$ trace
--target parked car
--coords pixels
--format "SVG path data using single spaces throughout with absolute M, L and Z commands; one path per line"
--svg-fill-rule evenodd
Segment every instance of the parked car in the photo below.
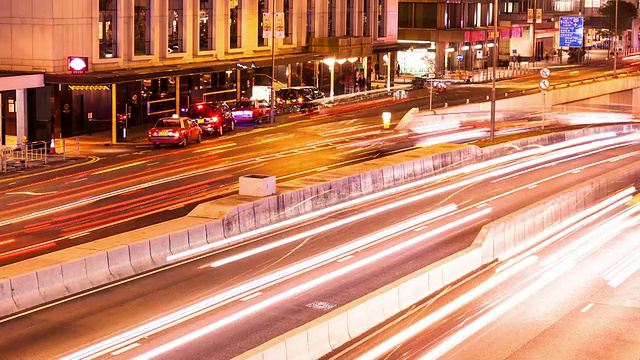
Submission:
M 269 121 L 270 111 L 270 104 L 265 100 L 262 99 L 258 100 L 242 100 L 236 103 L 232 111 L 233 118 L 237 122 L 253 122 L 260 123 Z
M 190 119 L 186 117 L 179 117 L 175 115 L 171 117 L 160 118 L 152 129 L 149 130 L 148 135 L 149 141 L 157 148 L 162 144 L 175 144 L 185 148 L 191 140 L 200 143 L 202 139 L 202 131 L 198 125 Z
M 277 108 L 279 113 L 298 112 L 305 112 L 310 111 L 317 107 L 317 104 L 311 103 L 315 100 L 322 99 L 325 97 L 323 93 L 316 88 L 311 86 L 300 86 L 298 87 L 292 87 L 280 89 L 277 94 L 276 99 Z
M 223 135 L 226 130 L 232 131 L 235 127 L 235 122 L 229 106 L 224 102 L 204 102 L 202 103 L 194 104 L 189 107 L 187 116 L 195 121 L 202 130 L 204 134 L 214 134 Z

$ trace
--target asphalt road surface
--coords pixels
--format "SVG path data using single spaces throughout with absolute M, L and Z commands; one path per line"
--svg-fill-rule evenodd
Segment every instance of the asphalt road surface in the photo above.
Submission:
M 193 359 L 230 358 L 309 321 L 414 271 L 469 246 L 482 226 L 488 222 L 576 184 L 613 170 L 637 157 L 640 147 L 634 139 L 618 138 L 604 142 L 589 140 L 587 145 L 545 155 L 540 154 L 465 173 L 459 172 L 438 181 L 425 181 L 397 192 L 321 216 L 276 232 L 247 240 L 245 244 L 188 260 L 180 264 L 146 274 L 25 314 L 7 319 L 0 323 L 0 352 L 7 358 L 50 359 L 65 355 L 69 359 L 89 356 L 131 358 L 136 356 L 172 359 Z

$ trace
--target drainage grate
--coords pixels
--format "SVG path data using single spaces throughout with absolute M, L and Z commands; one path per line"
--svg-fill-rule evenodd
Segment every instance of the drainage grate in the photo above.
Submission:
M 336 304 L 330 303 L 331 302 L 319 301 L 315 301 L 306 305 L 306 307 L 312 308 L 320 310 L 327 311 L 332 309 L 336 307 Z

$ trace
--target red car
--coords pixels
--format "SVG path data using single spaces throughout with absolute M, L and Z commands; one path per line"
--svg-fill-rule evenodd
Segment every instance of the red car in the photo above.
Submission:
M 148 137 L 149 141 L 157 148 L 162 144 L 175 144 L 185 148 L 190 140 L 200 143 L 202 139 L 202 131 L 198 125 L 190 119 L 186 117 L 181 117 L 175 116 L 168 118 L 163 118 L 159 119 L 153 128 L 149 130 Z
M 242 100 L 237 102 L 232 112 L 234 120 L 237 122 L 254 122 L 256 123 L 269 122 L 270 112 L 270 104 L 265 100 Z
M 226 130 L 232 131 L 235 127 L 235 122 L 229 106 L 223 102 L 206 102 L 190 105 L 187 116 L 195 121 L 202 130 L 203 134 L 214 134 L 223 135 Z

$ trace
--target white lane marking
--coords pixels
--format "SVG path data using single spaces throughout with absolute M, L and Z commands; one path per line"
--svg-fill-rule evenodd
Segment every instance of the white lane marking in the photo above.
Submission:
M 423 230 L 427 228 L 427 226 L 423 226 L 419 227 L 413 230 L 416 232 L 418 232 Z
M 533 185 L 532 185 L 527 188 L 532 189 L 533 189 L 537 187 L 539 185 L 535 184 Z
M 247 301 L 254 298 L 259 296 L 262 295 L 262 292 L 256 292 L 252 294 L 241 299 L 239 300 L 243 301 Z
M 82 179 L 73 180 L 72 182 L 74 183 L 88 180 L 88 178 L 80 178 Z
M 161 162 L 151 162 L 153 163 L 148 163 L 147 166 L 151 166 L 159 164 Z
M 488 205 L 488 203 L 486 202 L 484 202 L 476 206 L 477 208 L 481 208 Z
M 593 308 L 594 303 L 591 303 L 587 305 L 580 311 L 583 313 L 587 312 L 592 306 Z
M 21 192 L 8 192 L 5 194 L 10 195 L 25 195 L 38 196 L 42 195 L 53 194 L 57 192 L 55 191 L 38 193 L 38 192 L 23 191 Z
M 119 355 L 125 352 L 133 349 L 141 345 L 138 343 L 133 343 L 129 345 L 112 352 L 111 355 Z
M 91 233 L 88 231 L 86 232 L 84 232 L 68 236 L 69 239 L 72 239 L 88 235 L 89 234 Z
M 350 255 L 346 256 L 342 258 L 337 260 L 337 262 L 341 263 L 342 262 L 346 261 L 354 257 L 354 255 Z

